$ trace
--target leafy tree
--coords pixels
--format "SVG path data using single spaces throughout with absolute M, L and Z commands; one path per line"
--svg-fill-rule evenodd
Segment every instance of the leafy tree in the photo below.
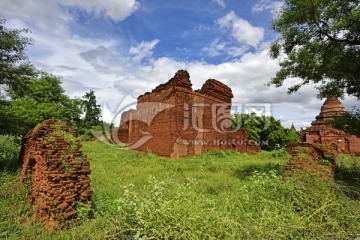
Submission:
M 35 76 L 37 72 L 34 67 L 29 61 L 25 53 L 26 46 L 27 46 L 33 42 L 30 38 L 24 37 L 21 34 L 30 32 L 26 29 L 8 29 L 4 27 L 5 22 L 6 24 L 6 19 L 0 17 L 0 88 L 0 95 L 2 95 L 10 89 L 18 89 L 22 88 L 23 84 L 28 80 Z
M 335 128 L 343 130 L 348 133 L 360 137 L 360 109 L 357 109 L 353 108 L 351 112 L 347 112 L 344 114 L 334 119 L 334 121 L 332 123 Z
M 52 118 L 64 121 L 71 125 L 75 129 L 79 129 L 81 111 L 80 104 L 80 100 L 76 99 L 71 99 L 64 94 L 64 90 L 62 89 L 60 80 L 56 77 L 48 74 L 43 73 L 41 77 L 29 80 L 23 87 L 23 88 L 16 91 L 13 88 L 9 93 L 10 100 L 6 101 L 6 106 L 3 108 L 4 118 L 0 123 L 1 128 L 0 133 L 3 133 L 21 135 L 43 121 L 43 120 Z
M 83 107 L 85 112 L 85 116 L 83 120 L 83 127 L 87 129 L 91 129 L 93 126 L 97 126 L 101 125 L 100 116 L 101 112 L 100 105 L 97 105 L 96 97 L 93 90 L 90 90 L 90 92 L 86 92 L 86 94 L 82 97 L 86 99 L 84 100 L 83 101 Z
M 65 121 L 72 125 L 75 129 L 79 127 L 81 110 L 80 105 L 80 100 L 76 99 L 71 99 L 65 95 L 59 78 L 49 74 L 36 70 L 34 66 L 29 62 L 25 51 L 27 46 L 32 43 L 31 39 L 21 35 L 30 31 L 26 29 L 8 29 L 3 25 L 7 22 L 4 18 L 0 18 L 0 116 L 0 134 L 14 134 L 19 135 L 23 134 L 29 129 L 46 119 L 53 118 Z
M 260 143 L 262 149 L 267 150 L 271 150 L 283 147 L 290 142 L 295 142 L 300 141 L 299 135 L 286 128 L 282 127 L 280 120 L 276 120 L 271 116 L 258 116 L 254 113 L 250 114 L 244 114 L 238 113 L 233 116 L 232 121 L 232 127 L 237 128 L 243 127 L 248 130 L 250 140 L 254 140 Z
M 289 93 L 297 91 L 302 85 L 315 83 L 319 83 L 319 97 L 334 96 L 342 96 L 346 93 L 360 98 L 360 0 L 285 0 L 283 7 L 273 21 L 272 27 L 276 32 L 280 33 L 280 37 L 271 45 L 270 52 L 271 57 L 280 59 L 280 69 L 275 76 L 268 84 L 274 84 L 278 87 L 283 85 L 284 81 L 288 78 L 298 78 L 302 79 L 300 83 L 289 88 Z
M 294 132 L 290 129 L 289 128 L 285 128 L 285 133 L 287 137 L 287 142 L 285 143 L 296 142 L 300 142 L 301 138 L 300 140 L 300 132 Z

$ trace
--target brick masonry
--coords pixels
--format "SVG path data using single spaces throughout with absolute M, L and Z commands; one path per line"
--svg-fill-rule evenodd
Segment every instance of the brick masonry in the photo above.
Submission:
M 174 77 L 164 84 L 159 85 L 152 92 L 148 92 L 138 97 L 137 107 L 122 114 L 118 134 L 119 142 L 126 142 L 128 147 L 134 149 L 145 152 L 150 151 L 160 156 L 175 158 L 194 155 L 217 149 L 226 150 L 233 150 L 246 153 L 256 153 L 260 151 L 260 147 L 254 143 L 250 144 L 248 141 L 248 134 L 245 129 L 231 130 L 231 100 L 233 96 L 231 88 L 216 80 L 210 79 L 205 82 L 201 89 L 193 91 L 189 73 L 184 70 L 179 70 Z
M 308 143 L 291 143 L 286 146 L 286 150 L 291 154 L 291 159 L 289 163 L 285 167 L 285 176 L 290 176 L 297 173 L 319 173 L 323 178 L 328 179 L 334 179 L 335 168 L 335 164 L 337 153 L 335 149 L 330 146 L 315 145 Z
M 69 219 L 76 217 L 76 209 L 73 203 L 86 203 L 90 200 L 92 193 L 90 186 L 90 167 L 86 156 L 81 152 L 81 144 L 76 138 L 76 133 L 62 122 L 54 120 L 46 120 L 24 136 L 20 159 L 20 163 L 22 168 L 21 177 L 23 183 L 27 178 L 31 183 L 31 188 L 28 197 L 33 206 L 34 213 L 34 217 L 38 222 L 43 223 L 51 228 L 56 228 Z

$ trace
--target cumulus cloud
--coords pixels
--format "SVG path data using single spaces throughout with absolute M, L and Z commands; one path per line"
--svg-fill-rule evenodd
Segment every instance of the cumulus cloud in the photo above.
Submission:
M 257 47 L 258 44 L 263 40 L 264 34 L 264 29 L 260 27 L 258 27 L 251 25 L 248 21 L 237 16 L 234 11 L 232 11 L 223 17 L 217 20 L 217 23 L 221 28 L 226 29 L 230 29 L 231 31 L 232 36 L 240 43 L 247 44 L 253 47 Z
M 225 8 L 226 6 L 225 1 L 223 0 L 213 0 L 213 2 L 217 3 L 220 7 Z

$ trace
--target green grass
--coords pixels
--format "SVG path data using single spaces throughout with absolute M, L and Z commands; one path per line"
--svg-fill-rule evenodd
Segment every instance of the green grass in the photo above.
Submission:
M 358 200 L 350 198 L 341 191 L 337 184 L 324 181 L 316 175 L 295 176 L 287 180 L 283 180 L 283 168 L 289 160 L 289 155 L 282 150 L 271 152 L 262 152 L 257 155 L 249 155 L 232 152 L 222 152 L 218 151 L 181 159 L 160 158 L 151 153 L 145 154 L 112 145 L 106 145 L 96 141 L 83 143 L 83 150 L 88 156 L 91 166 L 91 183 L 94 194 L 92 199 L 94 218 L 86 220 L 82 225 L 54 233 L 48 232 L 38 226 L 28 222 L 22 215 L 31 214 L 24 198 L 24 189 L 18 184 L 19 172 L 1 172 L 0 179 L 0 237 L 11 239 L 330 239 L 354 239 L 356 234 L 360 234 L 360 205 Z

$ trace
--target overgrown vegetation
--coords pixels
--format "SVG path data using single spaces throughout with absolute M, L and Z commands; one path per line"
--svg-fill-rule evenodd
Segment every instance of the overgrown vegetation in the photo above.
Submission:
M 24 205 L 19 211 L 15 205 L 23 204 L 25 195 L 18 184 L 19 172 L 2 172 L 0 179 L 2 183 L 0 190 L 0 236 L 12 239 L 27 239 L 31 238 L 46 239 L 330 239 L 354 239 L 360 228 L 359 214 L 360 208 L 359 201 L 343 194 L 342 187 L 324 181 L 316 175 L 296 176 L 287 180 L 283 180 L 283 168 L 290 156 L 282 149 L 270 152 L 263 151 L 257 155 L 247 155 L 229 151 L 225 152 L 217 151 L 181 159 L 171 159 L 161 158 L 151 153 L 145 154 L 113 145 L 106 145 L 96 141 L 83 143 L 83 149 L 88 155 L 92 170 L 91 182 L 94 193 L 92 200 L 94 218 L 87 217 L 91 209 L 87 206 L 76 206 L 82 211 L 77 217 L 84 222 L 79 226 L 53 233 L 45 231 L 41 227 L 28 222 L 21 215 L 31 215 L 30 209 Z

